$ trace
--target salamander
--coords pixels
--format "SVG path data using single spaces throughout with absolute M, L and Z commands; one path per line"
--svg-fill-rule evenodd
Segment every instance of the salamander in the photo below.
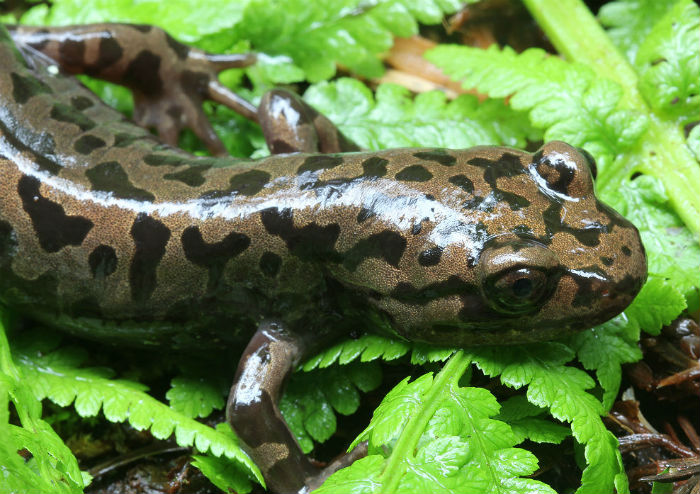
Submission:
M 554 339 L 605 322 L 625 309 L 641 288 L 647 273 L 644 249 L 635 226 L 594 196 L 594 159 L 584 151 L 557 140 L 532 153 L 495 145 L 456 150 L 421 148 L 361 151 L 322 115 L 291 93 L 276 89 L 265 94 L 258 108 L 235 95 L 216 80 L 219 70 L 254 63 L 253 55 L 214 55 L 180 44 L 160 29 L 149 26 L 104 24 L 58 28 L 9 27 L 0 31 L 0 303 L 54 327 L 106 343 L 174 348 L 237 348 L 243 351 L 227 405 L 227 418 L 273 492 L 308 492 L 334 471 L 365 453 L 359 448 L 322 471 L 305 456 L 279 413 L 278 403 L 285 379 L 301 360 L 348 333 L 366 316 L 378 313 L 400 339 L 446 345 L 514 344 Z M 200 108 L 206 98 L 223 103 L 260 123 L 272 155 L 258 161 L 225 157 L 196 157 L 174 147 L 181 129 L 190 126 L 216 156 L 225 151 Z M 126 85 L 134 92 L 136 122 L 157 129 L 160 139 L 110 109 L 69 74 L 83 73 Z

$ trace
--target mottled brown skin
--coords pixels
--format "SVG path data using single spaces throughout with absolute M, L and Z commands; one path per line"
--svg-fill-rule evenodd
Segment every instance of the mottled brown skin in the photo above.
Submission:
M 216 74 L 221 68 L 215 56 L 181 46 L 160 30 L 144 26 L 98 25 L 46 30 L 11 28 L 28 61 L 21 58 L 4 29 L 0 34 L 0 301 L 39 320 L 90 338 L 112 343 L 166 345 L 173 348 L 245 346 L 227 408 L 228 418 L 274 492 L 308 492 L 331 473 L 364 453 L 360 450 L 321 472 L 304 456 L 276 407 L 285 379 L 302 358 L 348 330 L 370 310 L 386 315 L 396 333 L 410 340 L 446 345 L 505 344 L 552 339 L 606 321 L 626 308 L 647 278 L 644 250 L 634 226 L 594 197 L 591 157 L 562 142 L 550 142 L 533 154 L 502 147 L 478 147 L 464 150 L 408 149 L 333 154 L 357 149 L 326 119 L 290 93 L 275 90 L 266 95 L 254 116 L 261 124 L 273 156 L 259 161 L 195 157 L 164 144 L 105 105 L 73 79 L 46 68 L 35 51 L 40 50 L 72 73 L 85 72 L 128 85 L 137 95 L 137 121 L 154 127 L 172 144 L 183 126 L 190 126 L 215 153 L 221 150 L 199 108 L 203 98 L 217 99 Z M 218 99 L 247 115 L 253 111 L 234 97 Z

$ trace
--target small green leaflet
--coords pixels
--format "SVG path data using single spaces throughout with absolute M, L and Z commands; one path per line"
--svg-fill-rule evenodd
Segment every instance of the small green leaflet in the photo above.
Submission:
M 546 410 L 538 407 L 527 401 L 526 395 L 517 395 L 501 403 L 500 413 L 494 417 L 509 424 L 513 433 L 517 439 L 516 445 L 527 439 L 539 443 L 549 443 L 558 444 L 571 434 L 569 428 L 544 417 Z
M 621 364 L 635 362 L 641 359 L 642 355 L 637 343 L 639 339 L 639 327 L 631 323 L 626 314 L 622 314 L 610 321 L 589 330 L 581 332 L 571 337 L 570 344 L 577 354 L 578 359 L 586 369 L 595 371 L 598 381 L 603 389 L 603 408 L 608 411 L 612 406 L 619 390 L 622 375 Z
M 224 406 L 224 401 L 220 386 L 217 386 L 213 379 L 201 377 L 197 378 L 180 376 L 171 380 L 171 387 L 165 395 L 168 400 L 171 408 L 190 418 L 206 417 L 211 414 L 213 410 L 221 410 Z
M 430 362 L 441 362 L 446 360 L 455 352 L 454 348 L 444 347 L 439 347 L 417 343 L 411 343 L 382 335 L 369 333 L 363 335 L 358 338 L 340 341 L 306 361 L 300 368 L 305 371 L 310 371 L 317 368 L 325 368 L 337 363 L 343 365 L 359 359 L 360 362 L 369 362 L 379 359 L 386 361 L 395 360 L 411 352 L 411 363 L 420 365 Z
M 664 325 L 670 324 L 686 307 L 686 301 L 682 294 L 670 283 L 658 277 L 651 277 L 644 286 L 632 304 L 626 309 L 625 313 L 630 319 L 630 324 L 642 329 L 651 335 L 658 335 Z
M 353 361 L 359 358 L 361 362 L 368 362 L 380 358 L 389 361 L 402 357 L 410 350 L 410 343 L 373 334 L 366 334 L 356 339 L 345 340 L 335 344 L 310 359 L 301 366 L 304 371 L 309 371 L 318 368 L 324 368 L 336 363 L 343 365 Z
M 234 463 L 224 456 L 219 457 L 209 454 L 207 455 L 193 455 L 193 460 L 192 465 L 200 469 L 205 476 L 215 485 L 225 492 L 228 493 L 232 491 L 240 494 L 244 494 L 251 491 L 252 487 L 251 483 L 252 477 L 250 474 L 245 472 Z M 221 423 L 216 426 L 217 432 L 236 441 L 235 435 L 227 423 Z
M 689 147 L 698 161 L 700 161 L 700 125 L 695 125 L 691 130 L 688 136 L 687 142 Z

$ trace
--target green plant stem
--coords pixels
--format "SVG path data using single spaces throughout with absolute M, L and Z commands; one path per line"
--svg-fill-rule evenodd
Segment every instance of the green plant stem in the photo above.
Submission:
M 452 386 L 457 386 L 459 380 L 471 362 L 471 356 L 465 356 L 464 351 L 460 350 L 453 355 L 434 379 L 433 383 L 428 392 L 423 398 L 422 405 L 416 414 L 409 419 L 388 460 L 384 470 L 380 494 L 392 494 L 398 491 L 398 486 L 404 471 L 401 465 L 405 458 L 413 456 L 420 438 L 428 423 L 435 413 L 441 401 L 440 397 Z
M 659 178 L 666 188 L 671 206 L 697 238 L 700 239 L 700 169 L 686 144 L 680 128 L 673 122 L 663 120 L 653 114 L 638 90 L 638 75 L 615 46 L 592 14 L 581 0 L 524 0 L 526 6 L 550 39 L 557 50 L 570 60 L 584 63 L 593 69 L 598 76 L 612 80 L 623 88 L 622 106 L 647 115 L 649 124 L 645 134 L 640 138 L 636 153 L 617 160 L 598 181 L 599 187 L 615 186 L 636 171 L 646 172 Z
M 20 379 L 19 373 L 13 363 L 9 345 L 4 326 L 4 319 L 0 313 L 0 372 L 16 380 Z
M 3 379 L 0 383 L 0 426 L 9 423 L 9 404 L 12 381 L 16 381 L 20 378 L 15 368 L 12 364 L 11 356 L 9 348 L 9 344 L 6 336 L 2 319 L 0 317 L 0 375 Z

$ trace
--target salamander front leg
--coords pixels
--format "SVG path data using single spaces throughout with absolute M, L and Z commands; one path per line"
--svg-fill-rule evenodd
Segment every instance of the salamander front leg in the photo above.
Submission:
M 285 329 L 281 323 L 268 321 L 261 324 L 245 350 L 241 358 L 227 404 L 227 420 L 243 442 L 243 446 L 261 470 L 270 491 L 277 493 L 307 493 L 319 486 L 332 473 L 367 453 L 361 446 L 323 469 L 314 466 L 302 450 L 280 413 L 278 405 L 285 382 L 305 352 L 305 344 L 299 336 Z
M 280 323 L 266 322 L 261 324 L 242 355 L 227 404 L 227 418 L 233 429 L 244 442 L 248 452 L 261 470 L 269 489 L 281 493 L 298 492 L 304 488 L 307 479 L 316 474 L 316 470 L 303 453 L 280 413 L 278 405 L 284 383 L 298 361 L 303 350 L 300 338 L 286 331 Z
M 361 150 L 356 144 L 342 134 L 338 128 L 326 117 L 317 111 L 296 94 L 283 89 L 274 89 L 264 93 L 258 108 L 258 120 L 262 128 L 266 142 L 272 154 L 303 152 L 304 153 L 335 153 Z

